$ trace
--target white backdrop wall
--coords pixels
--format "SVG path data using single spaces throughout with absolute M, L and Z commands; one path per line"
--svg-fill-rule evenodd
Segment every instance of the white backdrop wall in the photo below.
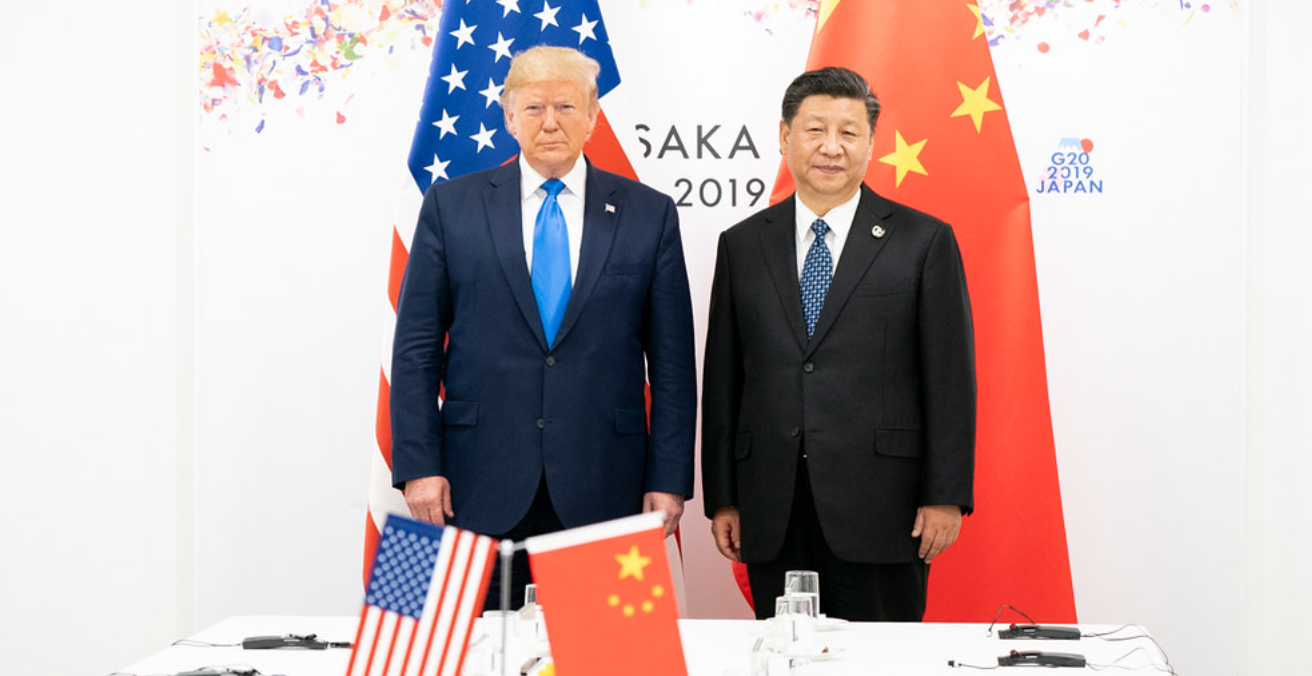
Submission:
M 1303 29 L 1312 18 L 1312 6 L 1292 0 L 1275 0 L 1255 4 L 1251 13 L 1248 132 L 1247 280 L 1246 421 L 1244 480 L 1246 516 L 1244 538 L 1234 546 L 1244 554 L 1244 674 L 1299 673 L 1308 670 L 1298 649 L 1312 628 L 1309 610 L 1312 606 L 1312 512 L 1307 509 L 1308 481 L 1312 474 L 1312 427 L 1307 423 L 1312 406 L 1312 268 L 1308 262 L 1312 254 L 1312 171 L 1307 160 L 1312 154 L 1312 132 L 1308 126 L 1312 95 L 1303 83 L 1306 65 L 1312 62 L 1312 48 Z
M 130 0 L 122 2 L 6 3 L 0 6 L 0 45 L 6 45 L 0 75 L 0 673 L 17 676 L 103 674 L 171 641 L 194 622 L 192 543 L 189 344 L 192 127 L 195 74 L 182 55 L 194 54 L 195 14 L 189 5 L 163 0 Z
M 1057 150 L 1059 137 L 1091 139 L 1094 178 L 1102 177 L 1103 194 L 1032 194 L 1033 222 L 1053 421 L 1077 609 L 1082 622 L 1143 622 L 1163 641 L 1181 674 L 1233 674 L 1239 670 L 1240 550 L 1226 544 L 1241 534 L 1243 416 L 1244 260 L 1242 136 L 1210 131 L 1243 128 L 1243 98 L 1203 95 L 1199 92 L 1243 90 L 1245 46 L 1242 16 L 1236 12 L 1183 26 L 1180 13 L 1158 11 L 1146 3 L 1119 16 L 1129 24 L 1111 31 L 1101 45 L 1074 39 L 1041 56 L 1016 44 L 993 49 L 1028 184 L 1039 184 L 1051 162 L 1033 161 Z
M 0 673 L 106 673 L 198 627 L 237 613 L 350 614 L 358 608 L 365 479 L 372 438 L 391 208 L 427 65 L 427 53 L 401 51 L 365 64 L 310 105 L 247 107 L 199 124 L 192 185 L 197 20 L 211 20 L 217 3 L 122 2 L 112 6 L 83 0 L 62 4 L 58 22 L 36 4 L 0 8 L 0 41 L 13 56 L 0 66 L 0 318 Z M 1185 25 L 1165 2 L 1132 3 L 1088 43 L 1061 37 L 1062 21 L 1035 24 L 993 53 L 1028 181 L 1035 186 L 1062 138 L 1091 139 L 1104 194 L 1031 196 L 1053 413 L 1078 610 L 1084 622 L 1143 621 L 1160 637 L 1182 674 L 1298 673 L 1302 661 L 1279 650 L 1308 629 L 1309 519 L 1299 499 L 1308 468 L 1312 322 L 1308 186 L 1305 73 L 1310 54 L 1299 29 L 1312 19 L 1312 8 L 1289 0 L 1214 6 Z M 805 58 L 806 22 L 783 3 L 613 1 L 603 4 L 625 83 L 605 107 L 641 178 L 678 197 L 679 181 L 774 179 L 776 98 Z M 687 519 L 688 581 L 694 616 L 743 615 L 700 520 Z M 704 309 L 712 238 L 751 209 L 698 206 L 682 211 L 696 300 Z M 743 125 L 761 153 L 716 161 L 654 156 L 672 124 L 692 151 L 697 126 L 723 125 L 715 140 L 722 153 Z M 679 31 L 720 34 L 719 48 L 665 50 L 653 61 L 651 42 Z M 257 4 L 276 14 L 304 5 L 284 0 Z M 774 14 L 746 16 L 743 9 L 768 5 Z

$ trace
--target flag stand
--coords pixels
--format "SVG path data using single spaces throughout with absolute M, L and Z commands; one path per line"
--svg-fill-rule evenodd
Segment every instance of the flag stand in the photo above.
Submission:
M 511 598 L 511 573 L 512 559 L 515 546 L 512 540 L 506 539 L 500 541 L 499 548 L 501 563 L 500 597 L 501 623 L 501 670 L 502 676 L 510 676 L 509 667 L 509 622 Z

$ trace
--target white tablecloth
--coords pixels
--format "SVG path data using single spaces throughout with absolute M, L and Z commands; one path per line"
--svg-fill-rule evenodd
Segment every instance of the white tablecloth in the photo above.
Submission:
M 814 634 L 817 641 L 830 650 L 817 660 L 794 666 L 792 673 L 798 676 L 827 676 L 845 674 L 883 674 L 899 676 L 942 675 L 962 676 L 978 670 L 950 667 L 949 661 L 979 666 L 997 666 L 997 657 L 1013 650 L 1079 653 L 1093 665 L 1107 665 L 1116 661 L 1130 673 L 1157 673 L 1152 664 L 1162 665 L 1162 658 L 1149 639 L 1113 642 L 1087 637 L 1077 641 L 1002 640 L 989 632 L 986 624 L 849 623 Z M 202 668 L 239 665 L 253 667 L 266 676 L 344 676 L 350 649 L 306 650 L 244 650 L 239 647 L 171 646 L 145 659 L 118 669 L 117 673 L 152 676 Z M 765 623 L 742 620 L 687 620 L 679 620 L 689 676 L 749 676 L 752 645 L 765 629 Z M 320 640 L 349 642 L 354 638 L 358 618 L 352 617 L 243 616 L 230 618 L 189 638 L 194 641 L 238 645 L 244 637 L 261 635 L 316 634 Z M 1112 631 L 1116 625 L 1081 625 L 1085 634 Z M 1123 638 L 1143 633 L 1131 628 L 1118 634 Z M 623 665 L 617 665 L 616 676 L 624 673 Z M 1075 673 L 1074 668 L 1055 673 Z M 1010 668 L 999 673 L 1016 673 Z

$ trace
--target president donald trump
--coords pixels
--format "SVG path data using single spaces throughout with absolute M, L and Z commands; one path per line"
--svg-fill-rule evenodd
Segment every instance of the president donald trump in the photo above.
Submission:
M 400 294 L 392 364 L 393 483 L 404 490 L 412 516 L 438 524 L 448 523 L 494 537 L 515 539 L 657 509 L 667 513 L 666 532 L 672 532 L 692 491 L 696 384 L 691 304 L 676 210 L 669 196 L 592 166 L 581 153 L 598 120 L 597 63 L 574 49 L 543 46 L 516 55 L 506 79 L 502 99 L 506 126 L 521 146 L 517 161 L 432 186 L 425 195 Z M 515 560 L 511 600 L 517 606 L 530 573 L 523 559 Z M 498 575 L 494 575 L 487 607 L 498 606 Z M 649 423 L 644 391 L 649 382 L 651 398 Z

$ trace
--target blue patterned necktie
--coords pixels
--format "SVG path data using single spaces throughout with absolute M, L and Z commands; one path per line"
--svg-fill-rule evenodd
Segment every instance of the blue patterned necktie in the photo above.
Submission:
M 806 324 L 808 341 L 812 336 L 832 278 L 832 259 L 830 251 L 825 242 L 825 235 L 830 228 L 823 219 L 817 219 L 810 225 L 816 236 L 806 256 L 800 280 L 801 300 Z
M 571 273 L 569 240 L 565 217 L 556 197 L 565 187 L 562 181 L 553 178 L 545 181 L 542 187 L 547 193 L 535 220 L 531 274 L 532 285 L 543 326 L 548 347 L 553 344 L 566 308 L 571 288 Z

